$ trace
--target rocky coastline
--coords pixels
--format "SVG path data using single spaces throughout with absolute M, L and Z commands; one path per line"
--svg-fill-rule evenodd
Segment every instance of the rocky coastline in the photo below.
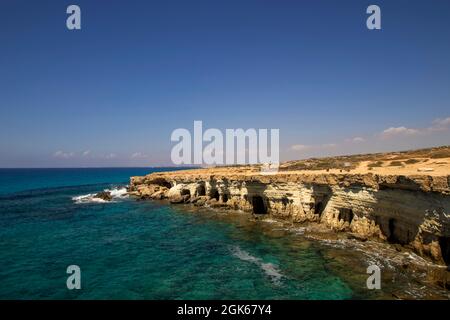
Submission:
M 335 236 L 361 242 L 386 244 L 398 252 L 403 251 L 414 253 L 434 268 L 424 270 L 442 287 L 450 289 L 450 147 L 439 147 L 430 149 L 391 153 L 302 160 L 282 163 L 278 172 L 267 173 L 262 171 L 260 166 L 219 167 L 154 173 L 144 176 L 131 177 L 128 191 L 129 195 L 138 199 L 164 200 L 171 203 L 216 209 L 224 212 L 237 210 L 252 219 L 275 219 L 291 225 L 313 230 L 314 236 L 323 237 Z
M 129 194 L 142 199 L 167 199 L 174 204 L 187 203 L 215 208 L 241 210 L 255 216 L 264 215 L 297 223 L 313 222 L 322 224 L 334 231 L 350 233 L 360 240 L 377 239 L 406 247 L 440 265 L 450 265 L 450 181 L 448 177 L 420 175 L 409 176 L 395 175 L 382 176 L 374 174 L 289 174 L 279 173 L 272 175 L 241 173 L 233 171 L 214 174 L 214 170 L 199 169 L 184 171 L 155 173 L 142 177 L 132 177 L 130 181 Z

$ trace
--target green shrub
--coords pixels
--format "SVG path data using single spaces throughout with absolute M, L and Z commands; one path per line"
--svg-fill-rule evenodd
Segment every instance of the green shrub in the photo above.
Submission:
M 403 164 L 402 162 L 398 161 L 391 161 L 389 165 L 390 166 L 402 166 Z
M 403 162 L 406 164 L 414 164 L 420 162 L 420 160 L 416 159 L 409 159 Z
M 382 167 L 382 164 L 384 164 L 380 161 L 375 161 L 377 162 L 372 162 L 368 164 L 368 168 L 371 168 L 369 169 L 376 167 Z

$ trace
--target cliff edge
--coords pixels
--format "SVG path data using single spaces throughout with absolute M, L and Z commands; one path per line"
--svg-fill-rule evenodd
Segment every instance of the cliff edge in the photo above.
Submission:
M 167 199 L 172 203 L 189 203 L 199 206 L 205 205 L 225 209 L 241 210 L 252 215 L 265 215 L 298 223 L 310 222 L 323 224 L 335 231 L 347 231 L 362 239 L 372 238 L 407 247 L 439 264 L 450 265 L 450 147 L 437 148 L 386 154 L 364 155 L 295 161 L 282 164 L 278 173 L 262 173 L 259 166 L 223 167 L 154 173 L 144 176 L 131 178 L 129 190 L 132 195 L 145 199 Z M 443 156 L 433 157 L 436 153 Z

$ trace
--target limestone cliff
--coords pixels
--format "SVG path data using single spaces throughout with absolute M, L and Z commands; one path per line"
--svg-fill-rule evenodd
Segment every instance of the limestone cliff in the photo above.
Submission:
M 155 173 L 142 177 L 132 177 L 130 183 L 130 193 L 141 198 L 160 199 L 168 199 L 173 203 L 188 203 L 240 210 L 256 215 L 269 215 L 273 217 L 288 220 L 294 223 L 313 222 L 324 224 L 336 231 L 348 231 L 362 238 L 375 238 L 403 245 L 441 264 L 450 264 L 450 176 L 404 175 L 352 174 L 347 173 L 337 174 L 325 173 L 309 174 L 280 172 L 276 174 L 265 175 L 253 170 L 200 169 L 195 170 Z

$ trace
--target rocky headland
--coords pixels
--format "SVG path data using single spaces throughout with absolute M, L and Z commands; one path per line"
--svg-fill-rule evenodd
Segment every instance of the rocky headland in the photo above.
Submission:
M 347 232 L 348 237 L 364 241 L 369 239 L 384 242 L 410 250 L 438 265 L 449 266 L 450 262 L 450 147 L 436 148 L 404 152 L 304 160 L 283 163 L 277 173 L 264 173 L 259 166 L 221 167 L 154 173 L 146 176 L 130 178 L 129 194 L 141 199 L 167 200 L 174 204 L 186 204 L 244 211 L 253 217 L 270 217 L 301 225 L 308 223 L 316 224 L 338 233 Z

